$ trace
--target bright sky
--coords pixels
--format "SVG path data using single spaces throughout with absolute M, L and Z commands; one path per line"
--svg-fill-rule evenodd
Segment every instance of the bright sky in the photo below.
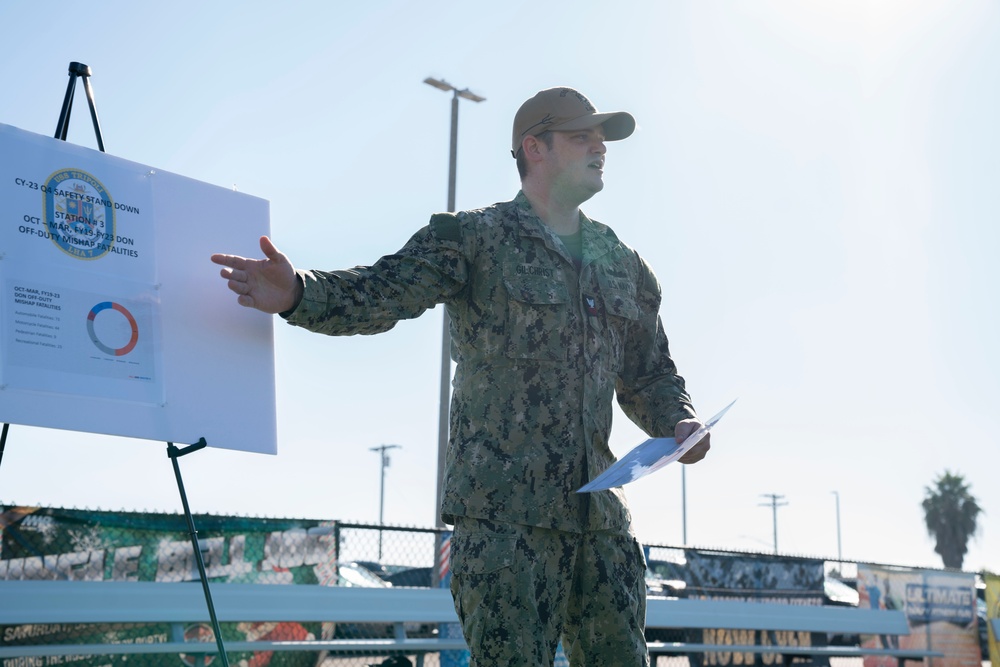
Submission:
M 583 91 L 602 110 L 629 110 L 640 124 L 631 139 L 609 145 L 605 190 L 583 207 L 646 257 L 663 284 L 663 317 L 675 358 L 703 418 L 740 399 L 716 430 L 710 458 L 686 470 L 688 544 L 769 552 L 773 547 L 772 511 L 764 494 L 781 494 L 776 538 L 780 553 L 837 557 L 837 496 L 844 559 L 940 567 L 920 509 L 925 487 L 946 470 L 963 475 L 985 511 L 964 568 L 1000 570 L 998 298 L 1000 231 L 1000 5 L 992 0 L 620 1 L 572 1 L 134 2 L 0 4 L 0 122 L 52 136 L 73 60 L 88 64 L 109 154 L 269 199 L 273 240 L 302 268 L 339 268 L 368 263 L 399 248 L 434 212 L 446 209 L 450 96 L 421 82 L 432 75 L 485 96 L 483 104 L 460 101 L 457 205 L 468 209 L 511 198 L 519 187 L 509 148 L 511 120 L 520 103 L 542 88 L 565 84 Z M 379 444 L 394 444 L 384 492 L 387 524 L 434 526 L 441 308 L 380 336 L 330 339 L 276 322 L 278 456 L 209 449 L 179 460 L 193 512 L 374 521 L 379 513 Z M 0 468 L 0 503 L 180 512 L 178 491 L 163 443 L 14 426 Z M 648 544 L 682 544 L 681 467 L 672 465 L 627 487 L 638 535 Z M 81 84 L 68 140 L 96 148 Z M 645 437 L 618 412 L 612 446 L 621 455 Z M 208 276 L 204 289 L 226 289 Z

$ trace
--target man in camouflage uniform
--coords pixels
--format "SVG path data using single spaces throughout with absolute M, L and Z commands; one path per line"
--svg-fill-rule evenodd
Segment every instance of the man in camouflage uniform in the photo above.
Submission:
M 608 445 L 614 394 L 626 414 L 651 436 L 683 438 L 700 426 L 670 354 L 659 317 L 660 287 L 647 264 L 606 226 L 587 218 L 578 207 L 601 189 L 607 141 L 624 139 L 634 131 L 635 120 L 625 112 L 599 113 L 582 94 L 566 87 L 544 90 L 523 104 L 515 116 L 512 145 L 523 187 L 513 200 L 476 210 L 436 215 L 399 250 L 370 266 L 334 272 L 296 270 L 265 236 L 260 240 L 265 259 L 253 260 L 227 255 L 212 256 L 242 305 L 281 315 L 291 324 L 329 335 L 374 334 L 443 302 L 449 312 L 456 369 L 441 514 L 455 528 L 451 546 L 452 591 L 474 667 L 551 666 L 560 638 L 572 666 L 598 667 L 649 665 L 645 642 L 645 562 L 620 488 L 583 495 L 575 490 L 615 462 Z M 680 459 L 690 464 L 704 457 L 710 445 L 707 438 Z

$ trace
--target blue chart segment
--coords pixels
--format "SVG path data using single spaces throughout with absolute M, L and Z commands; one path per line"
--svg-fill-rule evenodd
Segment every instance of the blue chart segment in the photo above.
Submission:
M 109 301 L 105 301 L 94 306 L 90 311 L 87 318 L 87 327 L 90 338 L 96 347 L 106 354 L 114 356 L 125 356 L 134 349 L 139 339 L 139 330 L 136 320 L 130 311 L 119 303 Z M 126 344 L 115 349 L 101 341 L 96 332 L 94 323 L 98 313 L 109 309 L 121 313 L 128 321 L 131 331 L 130 339 Z

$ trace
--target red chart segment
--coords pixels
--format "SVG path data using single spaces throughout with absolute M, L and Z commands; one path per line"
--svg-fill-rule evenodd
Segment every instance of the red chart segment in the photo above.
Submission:
M 94 345 L 104 353 L 114 356 L 124 356 L 133 350 L 139 340 L 139 331 L 137 323 L 131 312 L 119 303 L 108 301 L 96 304 L 90 311 L 87 320 L 88 333 Z M 131 329 L 130 340 L 123 346 L 116 348 L 110 346 L 101 341 L 95 329 L 95 320 L 98 314 L 109 309 L 119 312 L 126 318 Z

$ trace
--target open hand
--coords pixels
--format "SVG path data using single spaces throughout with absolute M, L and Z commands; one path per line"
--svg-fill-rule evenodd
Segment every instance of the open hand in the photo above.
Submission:
M 210 260 L 225 267 L 219 274 L 228 281 L 228 288 L 238 295 L 238 303 L 243 306 L 257 309 L 267 313 L 276 314 L 294 309 L 302 298 L 303 288 L 294 268 L 285 255 L 278 250 L 267 236 L 261 236 L 260 247 L 266 259 L 250 259 L 235 255 L 221 254 L 213 254 Z

